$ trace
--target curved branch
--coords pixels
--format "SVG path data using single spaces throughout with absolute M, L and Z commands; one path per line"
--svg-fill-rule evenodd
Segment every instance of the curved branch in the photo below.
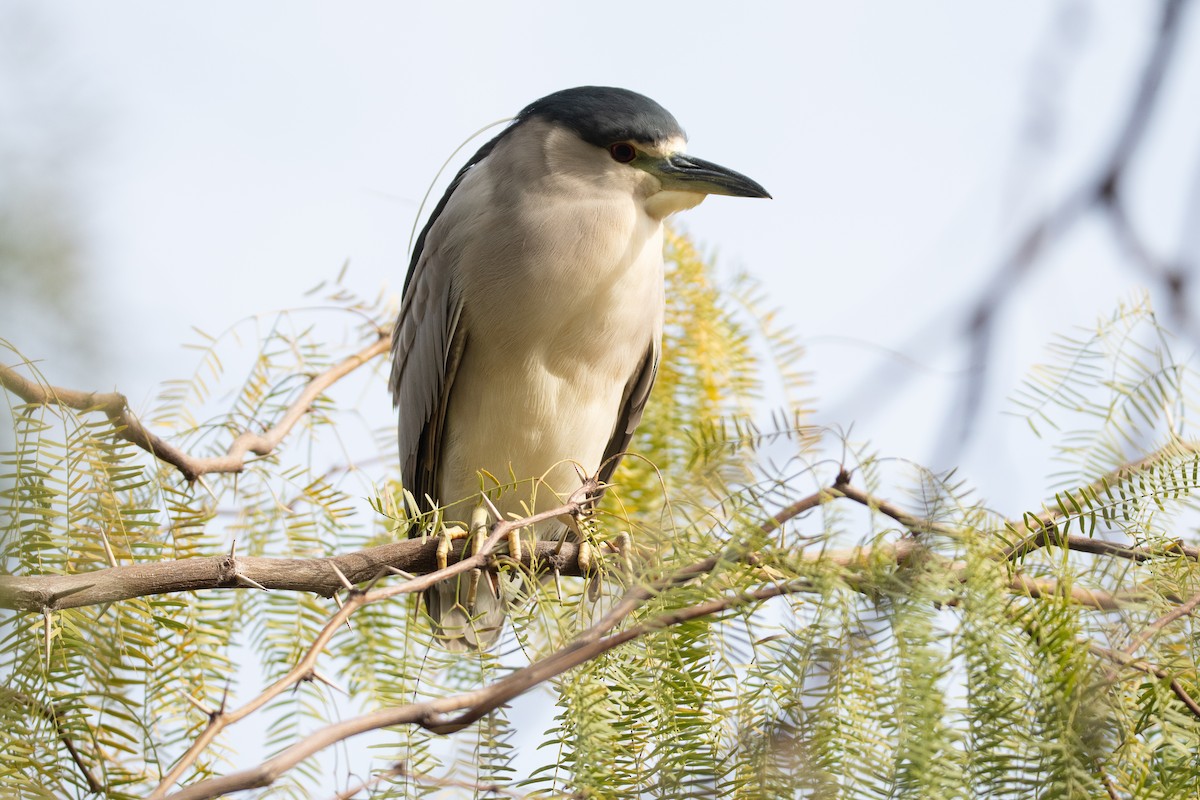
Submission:
M 1146 628 L 1133 638 L 1122 652 L 1131 657 L 1145 644 L 1159 634 L 1162 630 L 1173 622 L 1196 611 L 1200 606 L 1200 593 L 1196 593 L 1186 601 L 1152 622 Z
M 1088 643 L 1088 648 L 1090 652 L 1118 664 L 1144 673 L 1148 675 L 1169 681 L 1169 686 L 1176 695 L 1196 717 L 1200 719 L 1200 704 L 1189 694 L 1176 677 L 1164 668 L 1136 658 L 1128 653 L 1103 647 L 1094 643 Z
M 232 792 L 268 786 L 287 771 L 319 751 L 348 738 L 377 729 L 406 724 L 417 724 L 439 734 L 459 730 L 532 688 L 610 650 L 642 636 L 680 623 L 782 595 L 810 589 L 807 580 L 765 587 L 720 598 L 664 614 L 615 634 L 600 637 L 596 632 L 607 624 L 603 620 L 583 633 L 575 642 L 488 686 L 447 697 L 379 710 L 317 730 L 278 755 L 253 768 L 192 784 L 170 796 L 170 800 L 203 800 Z M 456 710 L 463 713 L 453 717 L 447 716 Z
M 326 624 L 294 668 L 242 707 L 228 712 L 223 708 L 209 713 L 209 723 L 185 753 L 164 777 L 149 798 L 155 800 L 163 797 L 223 729 L 256 711 L 275 697 L 302 681 L 313 677 L 316 660 L 335 633 L 359 607 L 403 594 L 423 591 L 439 581 L 488 566 L 493 562 L 493 552 L 501 540 L 516 530 L 540 522 L 567 516 L 577 516 L 594 501 L 600 484 L 594 480 L 586 480 L 563 505 L 519 520 L 497 521 L 476 553 L 453 564 L 419 577 L 413 577 L 396 586 L 367 591 L 351 590 L 347 599 Z
M 1085 545 L 1082 540 L 1090 537 L 1063 536 L 1057 532 L 1057 523 L 1074 515 L 1063 509 L 1061 500 L 1055 508 L 1045 507 L 1038 515 L 1028 515 L 1023 522 L 1008 522 L 1005 528 L 1023 538 L 1003 549 L 1003 559 L 1012 560 L 1020 558 L 1035 550 L 1055 544 L 1064 544 L 1082 552 L 1112 555 L 1124 555 L 1110 550 L 1120 546 L 1093 540 L 1091 545 Z M 1121 465 L 1083 487 L 1062 493 L 1068 502 L 1079 503 L 1080 508 L 1091 507 L 1088 498 L 1111 497 L 1113 490 L 1131 481 L 1146 470 L 1151 470 L 1177 456 L 1200 458 L 1200 441 L 1176 439 L 1159 449 L 1137 460 Z M 1200 559 L 1200 550 L 1179 545 L 1178 551 L 1192 560 Z M 1137 561 L 1156 555 L 1141 548 L 1129 548 L 1130 552 L 1146 554 Z M 1081 504 L 1075 497 L 1084 498 Z
M 581 635 L 574 642 L 488 686 L 448 697 L 387 708 L 321 728 L 272 758 L 250 769 L 195 783 L 170 796 L 170 800 L 204 800 L 232 792 L 269 786 L 280 776 L 314 754 L 345 739 L 378 729 L 406 724 L 418 725 L 435 733 L 444 734 L 458 731 L 527 691 L 614 648 L 651 633 L 685 622 L 783 595 L 813 590 L 809 579 L 797 579 L 717 598 L 661 615 L 617 633 L 607 633 L 644 601 L 650 593 L 639 587 L 632 588 L 615 609 Z M 1116 597 L 1100 592 L 1086 592 L 1078 597 L 1072 592 L 1073 599 L 1096 608 L 1110 608 Z M 1013 587 L 1033 595 L 1059 589 L 1053 581 L 1014 580 Z M 668 581 L 677 584 L 706 573 L 710 558 L 677 571 Z M 1126 658 L 1126 664 L 1165 678 L 1164 670 Z M 1195 712 L 1194 703 L 1174 680 L 1171 686 Z
M 129 409 L 127 398 L 118 392 L 101 393 L 87 392 L 40 384 L 24 377 L 11 368 L 0 364 L 0 386 L 31 404 L 58 405 L 85 412 L 102 411 L 114 425 L 118 437 L 130 442 L 159 459 L 177 468 L 188 482 L 193 482 L 203 475 L 211 473 L 237 473 L 244 469 L 248 454 L 263 456 L 270 454 L 309 410 L 317 398 L 329 387 L 367 362 L 389 351 L 391 338 L 382 332 L 376 341 L 311 379 L 299 396 L 288 407 L 280 420 L 264 433 L 244 432 L 235 438 L 224 455 L 212 457 L 196 457 L 182 451 L 148 430 Z
M 87 783 L 89 791 L 94 794 L 102 794 L 106 788 L 87 765 L 63 724 L 59 712 L 53 705 L 29 696 L 25 693 L 4 687 L 0 687 L 0 693 L 8 704 L 25 706 L 52 725 L 59 739 Z

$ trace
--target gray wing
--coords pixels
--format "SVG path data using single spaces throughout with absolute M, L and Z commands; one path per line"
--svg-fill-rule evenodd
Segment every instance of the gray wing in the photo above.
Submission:
M 627 450 L 637 426 L 641 419 L 657 373 L 661 347 L 657 332 L 636 371 L 627 384 L 623 395 L 621 411 L 612 435 L 605 449 L 600 471 L 598 476 L 601 481 L 607 483 L 619 464 L 623 453 Z
M 398 434 L 402 484 L 423 507 L 428 496 L 438 501 L 436 481 L 442 434 L 449 394 L 465 343 L 465 336 L 459 325 L 462 307 L 453 290 L 449 265 L 439 262 L 434 249 L 419 256 L 409 277 L 392 341 L 392 370 L 389 384 L 398 410 Z
M 394 403 L 398 408 L 398 434 L 402 484 L 424 507 L 427 496 L 438 502 L 436 483 L 442 436 L 450 389 L 466 342 L 459 323 L 463 306 L 453 287 L 451 264 L 429 236 L 437 238 L 434 227 L 467 173 L 489 155 L 506 130 L 480 148 L 455 176 L 418 237 L 405 282 L 401 310 L 394 329 L 391 349 L 392 367 L 389 383 Z

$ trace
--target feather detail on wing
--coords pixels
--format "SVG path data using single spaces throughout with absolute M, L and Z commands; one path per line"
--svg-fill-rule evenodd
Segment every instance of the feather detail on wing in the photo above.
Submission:
M 436 483 L 443 428 L 450 390 L 466 341 L 465 332 L 460 330 L 462 303 L 453 286 L 451 256 L 427 240 L 467 173 L 489 155 L 506 130 L 483 146 L 455 176 L 418 237 L 405 281 L 401 310 L 394 329 L 391 349 L 392 369 L 389 382 L 394 404 L 399 409 L 398 434 L 402 485 L 423 504 L 427 496 L 439 501 Z
M 656 377 L 661 351 L 660 337 L 656 334 L 640 364 L 638 369 L 627 384 L 623 395 L 620 414 L 611 437 L 605 449 L 598 478 L 603 483 L 607 483 L 619 464 L 623 453 L 627 450 L 641 418 Z

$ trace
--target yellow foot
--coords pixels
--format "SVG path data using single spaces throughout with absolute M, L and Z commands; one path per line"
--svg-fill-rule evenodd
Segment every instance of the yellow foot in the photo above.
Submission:
M 609 554 L 617 554 L 621 560 L 622 574 L 627 576 L 632 573 L 632 537 L 625 531 L 612 540 L 604 542 L 599 548 L 585 539 L 579 543 L 578 561 L 581 575 L 588 577 L 587 590 L 589 599 L 593 601 L 598 599 L 605 570 L 605 556 Z
M 452 548 L 453 541 L 457 539 L 464 539 L 468 537 L 468 531 L 458 525 L 451 527 L 443 527 L 438 535 L 438 544 L 435 552 L 436 558 L 436 562 L 438 569 L 446 569 L 448 565 L 448 558 Z
M 613 539 L 605 543 L 605 547 L 611 552 L 617 554 L 621 557 L 622 566 L 626 574 L 631 574 L 633 567 L 632 561 L 633 549 L 633 541 L 631 535 L 627 532 L 622 532 Z
M 472 555 L 476 555 L 481 552 L 485 541 L 488 529 L 488 510 L 481 506 L 477 506 L 472 513 L 470 536 Z M 481 569 L 473 569 L 470 574 L 467 598 L 468 608 L 474 608 L 476 601 L 482 573 Z
M 514 529 L 509 532 L 507 537 L 508 541 L 509 554 L 511 558 L 519 564 L 522 560 L 523 550 L 520 535 L 522 530 L 518 529 Z
M 587 588 L 587 595 L 589 600 L 594 602 L 599 598 L 601 587 L 602 555 L 587 539 L 579 541 L 578 560 L 581 575 L 588 577 Z

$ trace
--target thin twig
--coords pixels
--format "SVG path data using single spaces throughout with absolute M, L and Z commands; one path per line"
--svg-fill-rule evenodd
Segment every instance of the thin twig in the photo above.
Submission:
M 423 785 L 447 788 L 460 788 L 470 790 L 475 797 L 490 795 L 502 795 L 519 800 L 529 796 L 513 789 L 499 784 L 470 781 L 430 775 L 426 773 L 418 773 L 409 770 L 401 763 L 397 768 L 399 774 L 410 778 L 415 782 Z
M 842 496 L 889 517 L 914 534 L 935 533 L 946 535 L 955 533 L 955 528 L 910 514 L 889 501 L 878 498 L 866 491 L 847 483 L 838 483 L 831 492 L 836 496 Z
M 244 469 L 248 454 L 265 456 L 273 452 L 321 394 L 333 384 L 371 360 L 389 351 L 391 339 L 383 333 L 376 341 L 311 379 L 297 398 L 288 407 L 281 418 L 265 433 L 244 432 L 235 438 L 224 455 L 212 457 L 193 456 L 168 443 L 147 429 L 130 410 L 125 396 L 117 392 L 102 393 L 81 391 L 43 385 L 24 377 L 11 368 L 0 364 L 0 385 L 30 404 L 58 405 L 85 412 L 98 411 L 105 413 L 114 426 L 116 435 L 176 468 L 189 483 L 208 473 L 238 473 Z
M 579 513 L 591 503 L 599 485 L 594 481 L 587 481 L 561 506 L 518 520 L 501 520 L 493 525 L 486 540 L 475 554 L 447 567 L 407 581 L 398 585 L 364 592 L 360 591 L 351 592 L 343 605 L 325 625 L 293 669 L 273 683 L 245 705 L 233 711 L 222 711 L 211 716 L 207 726 L 149 796 L 150 800 L 162 798 L 222 730 L 251 714 L 297 683 L 310 677 L 317 659 L 339 628 L 360 607 L 403 594 L 423 591 L 439 581 L 489 566 L 493 558 L 493 550 L 509 533 L 537 523 Z
M 0 688 L 0 694 L 6 695 L 10 703 L 23 705 L 32 709 L 39 716 L 51 723 L 59 739 L 82 775 L 91 793 L 102 794 L 105 790 L 105 786 L 85 763 L 81 754 L 64 728 L 58 711 L 51 705 L 20 692 L 5 688 Z
M 1194 612 L 1200 605 L 1200 592 L 1196 592 L 1190 599 L 1158 618 L 1132 639 L 1123 651 L 1127 655 L 1132 656 L 1145 644 L 1171 623 Z
M 580 664 L 632 640 L 667 627 L 773 597 L 810 588 L 807 581 L 795 581 L 739 593 L 663 614 L 644 623 L 606 637 L 596 637 L 592 628 L 570 645 L 488 686 L 447 697 L 380 710 L 325 727 L 307 736 L 278 755 L 253 768 L 189 785 L 171 796 L 171 800 L 201 800 L 232 792 L 268 786 L 284 773 L 315 753 L 350 737 L 381 728 L 407 724 L 416 724 L 438 733 L 452 732 L 463 728 L 528 690 Z M 447 717 L 453 711 L 462 711 L 458 716 Z
M 408 775 L 402 762 L 391 767 L 376 773 L 369 778 L 361 780 L 358 785 L 349 788 L 334 795 L 333 800 L 349 800 L 361 792 L 368 790 L 372 790 L 383 782 L 395 777 Z
M 1112 661 L 1120 665 L 1163 679 L 1168 679 L 1172 690 L 1196 717 L 1200 719 L 1200 705 L 1167 670 L 1161 667 L 1133 657 L 1122 651 L 1109 649 L 1093 643 L 1088 643 L 1088 650 L 1094 654 Z
M 1141 473 L 1173 458 L 1183 456 L 1200 457 L 1200 443 L 1194 440 L 1174 439 L 1165 446 L 1141 458 L 1122 465 L 1082 487 L 1068 492 L 1072 496 L 1081 498 L 1108 496 L 1115 491 L 1119 499 L 1119 487 Z M 1004 550 L 1003 557 L 1009 560 L 1020 558 L 1032 551 L 1058 542 L 1062 537 L 1056 534 L 1058 522 L 1070 516 L 1070 512 L 1058 507 L 1052 508 L 1047 506 L 1041 513 L 1027 516 L 1022 522 L 1009 521 L 1005 527 L 1021 538 Z M 1180 552 L 1195 560 L 1200 554 L 1195 548 L 1186 549 L 1181 547 Z M 1069 537 L 1078 545 L 1072 549 L 1085 550 L 1076 537 Z

